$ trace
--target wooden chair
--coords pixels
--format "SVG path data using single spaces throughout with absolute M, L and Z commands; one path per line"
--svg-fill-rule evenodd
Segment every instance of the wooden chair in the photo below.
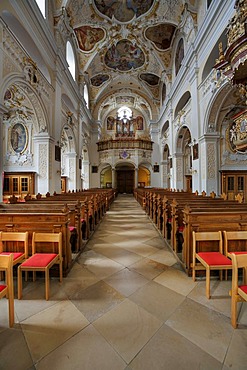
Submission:
M 231 258 L 232 253 L 239 254 L 243 254 L 247 253 L 247 231 L 242 231 L 239 230 L 235 231 L 223 231 L 224 244 L 225 254 L 226 256 Z M 234 244 L 234 247 L 231 245 Z
M 238 254 L 232 253 L 232 279 L 231 300 L 231 322 L 233 327 L 236 328 L 237 326 L 237 303 L 247 301 L 247 254 Z M 239 268 L 243 268 L 243 275 L 244 279 L 243 285 L 239 285 Z
M 206 295 L 209 300 L 210 298 L 210 270 L 220 270 L 220 278 L 222 281 L 222 270 L 232 269 L 232 263 L 230 259 L 226 257 L 223 253 L 223 244 L 221 231 L 215 232 L 198 232 L 192 231 L 193 239 L 193 251 L 192 274 L 194 282 L 196 278 L 196 270 L 206 270 Z M 199 244 L 204 244 L 204 249 L 207 251 L 200 251 Z M 197 259 L 200 263 L 199 266 L 196 262 Z
M 13 254 L 13 265 L 15 265 L 22 262 L 26 259 L 28 258 L 28 232 L 4 232 L 0 231 L 0 255 L 6 255 Z
M 9 327 L 12 327 L 14 323 L 14 298 L 13 277 L 13 254 L 8 254 L 10 255 L 0 255 L 0 269 L 1 271 L 5 271 L 5 277 L 6 281 L 5 284 L 0 284 L 0 298 L 4 297 L 8 298 L 9 313 Z
M 63 275 L 62 266 L 62 233 L 38 233 L 34 232 L 32 239 L 32 256 L 18 266 L 18 299 L 22 299 L 22 271 L 33 271 L 33 280 L 35 280 L 36 274 L 35 276 L 36 271 L 45 271 L 45 296 L 47 301 L 49 298 L 49 271 L 52 266 L 59 263 L 59 270 L 60 282 L 62 282 L 62 273 Z M 43 246 L 42 250 L 46 252 L 36 253 L 37 245 L 41 245 L 41 242 Z M 55 251 L 55 244 L 57 244 L 57 251 Z M 50 252 L 50 248 L 52 248 L 52 252 Z M 47 250 L 49 253 L 46 253 Z

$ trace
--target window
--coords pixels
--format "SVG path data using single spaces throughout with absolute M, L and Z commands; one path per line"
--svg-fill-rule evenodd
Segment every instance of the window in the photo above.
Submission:
M 44 18 L 46 18 L 46 8 L 45 4 L 46 0 L 36 0 L 36 2 Z
M 5 192 L 9 193 L 10 189 L 10 178 L 6 177 L 8 178 L 5 177 L 4 180 L 4 192 Z
M 13 192 L 19 193 L 18 192 L 18 178 L 13 178 Z
M 213 1 L 214 0 L 207 0 L 207 8 L 209 8 L 211 4 Z
M 21 178 L 21 192 L 28 192 L 28 178 Z
M 85 83 L 84 88 L 84 99 L 86 103 L 87 108 L 89 108 L 89 95 L 87 86 Z
M 240 177 L 238 177 L 238 191 L 244 191 L 244 177 L 242 176 Z
M 70 42 L 68 40 L 66 47 L 66 59 L 68 63 L 69 67 L 69 70 L 74 80 L 75 80 L 75 59 L 73 49 Z
M 234 177 L 230 177 L 229 175 L 228 180 L 228 191 L 234 191 Z

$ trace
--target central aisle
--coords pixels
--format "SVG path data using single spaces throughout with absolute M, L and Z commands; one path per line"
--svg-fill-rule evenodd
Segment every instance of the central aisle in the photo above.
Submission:
M 244 369 L 246 364 L 247 331 L 238 329 L 234 331 L 230 323 L 230 298 L 228 294 L 230 282 L 212 282 L 213 299 L 207 300 L 205 296 L 205 281 L 195 283 L 182 270 L 173 254 L 148 217 L 132 195 L 119 195 L 111 206 L 89 241 L 86 250 L 81 255 L 68 276 L 59 284 L 57 279 L 53 279 L 51 285 L 51 299 L 47 302 L 43 300 L 44 290 L 44 281 L 34 283 L 28 282 L 24 289 L 22 301 L 15 300 L 15 309 L 25 341 L 16 338 L 21 329 L 7 329 L 0 334 L 0 349 L 8 346 L 3 354 L 5 359 L 3 369 L 31 369 L 30 358 L 37 370 L 68 370 L 72 369 L 85 370 L 181 370 L 206 369 L 211 370 L 224 369 Z M 21 353 L 17 366 L 16 360 L 11 354 L 16 348 L 16 342 Z

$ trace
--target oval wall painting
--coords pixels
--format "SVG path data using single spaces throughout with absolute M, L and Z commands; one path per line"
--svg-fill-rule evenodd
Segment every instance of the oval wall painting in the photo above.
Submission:
M 23 152 L 26 146 L 27 140 L 27 134 L 25 126 L 21 123 L 15 123 L 11 129 L 11 131 L 10 142 L 13 150 L 17 153 L 19 153 Z

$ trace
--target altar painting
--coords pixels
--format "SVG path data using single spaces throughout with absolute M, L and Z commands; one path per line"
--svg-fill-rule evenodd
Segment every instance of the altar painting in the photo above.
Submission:
M 27 142 L 27 133 L 26 129 L 22 123 L 15 123 L 10 130 L 10 143 L 12 148 L 15 153 L 21 153 L 25 150 Z

